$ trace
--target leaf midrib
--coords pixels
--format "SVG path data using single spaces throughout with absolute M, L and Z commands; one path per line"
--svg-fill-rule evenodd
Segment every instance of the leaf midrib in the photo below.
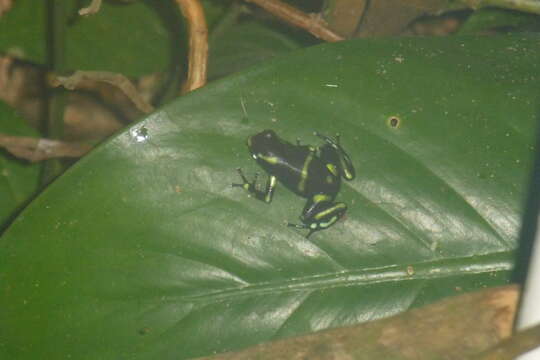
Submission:
M 285 293 L 316 290 L 341 287 L 362 286 L 392 282 L 422 280 L 432 280 L 458 276 L 509 271 L 513 270 L 513 251 L 504 251 L 506 252 L 493 253 L 476 256 L 444 259 L 400 265 L 390 265 L 379 267 L 355 270 L 348 270 L 304 277 L 299 277 L 284 281 L 273 281 L 222 289 L 197 295 L 181 296 L 181 300 L 186 302 L 211 303 L 248 296 L 260 296 L 268 294 Z

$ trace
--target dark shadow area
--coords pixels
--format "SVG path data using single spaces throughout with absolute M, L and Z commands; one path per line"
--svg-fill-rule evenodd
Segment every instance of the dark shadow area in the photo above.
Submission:
M 514 270 L 511 278 L 513 282 L 523 285 L 525 282 L 534 244 L 540 207 L 540 106 L 537 110 L 537 131 L 534 161 L 531 174 L 529 178 L 529 188 L 527 193 L 527 197 L 524 202 L 525 208 L 519 239 L 519 245 L 516 254 L 516 260 Z

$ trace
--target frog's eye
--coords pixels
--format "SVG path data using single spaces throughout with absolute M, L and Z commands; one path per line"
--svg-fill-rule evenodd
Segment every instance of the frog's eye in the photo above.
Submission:
M 269 139 L 272 138 L 272 133 L 271 132 L 267 132 L 265 135 L 265 137 Z

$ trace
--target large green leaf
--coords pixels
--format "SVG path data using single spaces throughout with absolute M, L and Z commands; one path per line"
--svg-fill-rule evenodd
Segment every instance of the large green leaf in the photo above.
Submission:
M 223 80 L 173 102 L 91 153 L 62 176 L 25 210 L 0 240 L 0 357 L 12 359 L 180 359 L 210 354 L 294 334 L 387 316 L 456 292 L 507 282 L 513 262 L 534 141 L 538 91 L 539 37 L 360 40 L 313 47 Z M 304 232 L 286 227 L 283 222 L 296 220 L 305 201 L 279 186 L 271 206 L 253 199 L 230 184 L 239 180 L 234 167 L 242 167 L 249 175 L 259 170 L 245 149 L 246 136 L 270 127 L 286 140 L 317 144 L 312 132 L 342 133 L 342 142 L 356 166 L 357 179 L 344 185 L 337 199 L 350 205 L 346 220 L 307 239 Z

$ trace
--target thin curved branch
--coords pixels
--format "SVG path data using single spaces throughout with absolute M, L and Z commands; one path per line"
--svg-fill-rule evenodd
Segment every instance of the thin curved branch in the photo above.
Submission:
M 330 30 L 322 19 L 319 14 L 307 14 L 301 11 L 296 8 L 278 0 L 244 0 L 253 3 L 289 23 L 295 26 L 302 28 L 306 30 L 316 37 L 329 42 L 334 42 L 344 40 L 344 38 Z
M 207 76 L 208 48 L 208 31 L 206 23 L 204 11 L 202 6 L 198 0 L 175 0 L 180 7 L 182 13 L 187 21 L 189 32 L 189 39 L 188 72 L 187 79 L 183 86 L 182 92 L 189 92 L 205 85 Z
M 90 4 L 86 7 L 82 8 L 78 11 L 79 15 L 84 16 L 85 16 L 91 15 L 97 13 L 100 9 L 102 1 L 103 0 L 92 0 Z

